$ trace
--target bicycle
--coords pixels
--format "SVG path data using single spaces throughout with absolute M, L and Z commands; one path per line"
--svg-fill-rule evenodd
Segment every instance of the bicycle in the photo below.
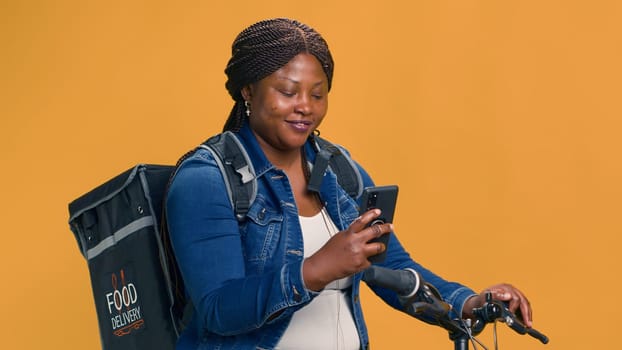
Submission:
M 412 269 L 394 270 L 373 265 L 364 272 L 363 280 L 370 284 L 395 291 L 398 295 L 405 312 L 414 317 L 427 323 L 441 327 L 448 331 L 450 340 L 454 342 L 454 350 L 469 350 L 469 341 L 476 350 L 478 343 L 484 350 L 488 350 L 486 346 L 475 337 L 482 332 L 487 324 L 494 323 L 494 347 L 498 349 L 496 333 L 496 322 L 500 321 L 507 324 L 510 328 L 522 335 L 527 334 L 537 339 L 545 345 L 549 342 L 548 337 L 535 329 L 526 327 L 515 314 L 509 310 L 507 303 L 493 299 L 490 292 L 486 294 L 486 301 L 481 307 L 473 309 L 474 321 L 470 319 L 463 319 L 459 316 L 451 318 L 452 308 L 448 303 L 443 301 L 441 296 L 434 286 L 422 280 L 418 273 Z

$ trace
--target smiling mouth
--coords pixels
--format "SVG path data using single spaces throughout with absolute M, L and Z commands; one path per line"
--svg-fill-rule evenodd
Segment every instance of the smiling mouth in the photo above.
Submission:
M 298 131 L 299 132 L 308 132 L 313 123 L 312 121 L 304 120 L 294 120 L 292 121 L 286 121 L 293 129 Z
M 292 124 L 292 125 L 300 128 L 304 128 L 308 127 L 313 124 L 312 123 L 311 121 L 286 121 L 287 123 Z
M 301 121 L 295 120 L 297 121 L 286 121 L 287 123 L 299 125 L 304 126 L 308 126 L 312 124 L 312 122 L 310 121 Z

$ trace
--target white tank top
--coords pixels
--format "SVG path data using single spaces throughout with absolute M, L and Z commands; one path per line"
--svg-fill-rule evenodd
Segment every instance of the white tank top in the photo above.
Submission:
M 352 284 L 352 277 L 347 277 L 330 283 L 307 305 L 294 313 L 291 322 L 275 348 L 281 350 L 288 350 L 292 349 L 301 350 L 307 349 L 312 350 L 322 349 L 331 350 L 360 350 L 360 341 L 353 317 L 347 301 L 346 291 Z M 332 235 L 336 234 L 338 230 L 324 208 L 319 213 L 312 217 L 299 217 L 303 234 L 304 248 L 304 258 L 309 257 L 322 247 Z

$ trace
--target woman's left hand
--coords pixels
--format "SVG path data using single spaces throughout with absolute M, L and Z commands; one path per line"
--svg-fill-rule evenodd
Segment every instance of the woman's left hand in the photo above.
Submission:
M 504 283 L 491 286 L 483 291 L 479 295 L 469 298 L 465 303 L 463 309 L 463 315 L 467 317 L 473 317 L 472 310 L 475 308 L 481 307 L 485 302 L 486 295 L 488 292 L 492 293 L 492 299 L 508 302 L 508 307 L 511 312 L 516 314 L 522 316 L 522 320 L 525 325 L 530 328 L 532 327 L 532 310 L 529 301 L 521 291 L 515 287 L 509 284 Z

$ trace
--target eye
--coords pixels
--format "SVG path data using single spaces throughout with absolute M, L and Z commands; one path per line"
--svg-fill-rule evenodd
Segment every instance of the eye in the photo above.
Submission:
M 281 94 L 287 97 L 292 97 L 296 94 L 295 93 L 288 90 L 278 90 Z

